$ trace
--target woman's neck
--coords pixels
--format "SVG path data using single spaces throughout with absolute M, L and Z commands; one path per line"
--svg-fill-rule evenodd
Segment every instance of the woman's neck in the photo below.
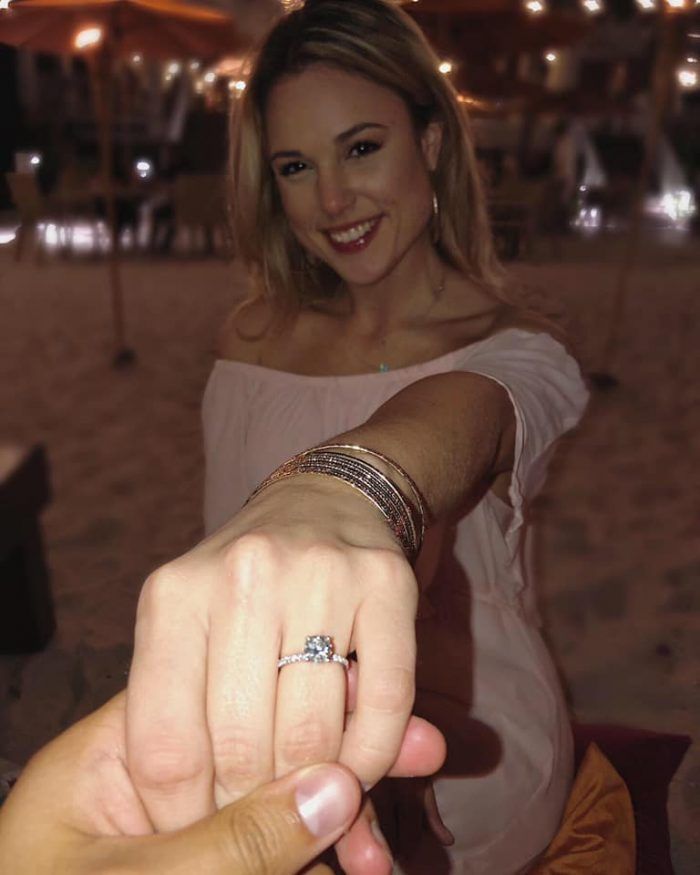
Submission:
M 428 240 L 418 242 L 389 273 L 376 283 L 369 285 L 346 285 L 346 291 L 349 304 L 347 318 L 357 333 L 367 337 L 380 337 L 416 322 L 422 318 L 443 295 L 448 269 Z

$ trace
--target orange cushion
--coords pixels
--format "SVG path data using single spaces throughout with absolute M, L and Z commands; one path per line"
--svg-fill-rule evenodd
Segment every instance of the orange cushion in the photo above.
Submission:
M 528 871 L 528 875 L 579 875 L 583 872 L 605 875 L 632 875 L 635 871 L 635 827 L 631 799 L 625 783 L 596 745 L 590 744 L 579 769 L 569 797 L 560 829 L 544 853 Z

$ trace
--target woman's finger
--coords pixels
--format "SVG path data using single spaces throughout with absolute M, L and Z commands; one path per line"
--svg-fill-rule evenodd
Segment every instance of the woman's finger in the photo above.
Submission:
M 159 831 L 174 830 L 195 821 L 214 811 L 213 786 L 213 764 L 205 711 L 207 635 L 206 621 L 193 610 L 186 595 L 194 583 L 181 566 L 172 565 L 161 568 L 149 578 L 142 591 L 137 614 L 134 654 L 127 693 L 127 761 L 130 774 L 152 822 Z
M 277 691 L 277 709 L 275 719 L 275 774 L 280 776 L 303 766 L 313 763 L 334 761 L 338 759 L 343 735 L 345 691 L 345 670 L 342 665 L 335 663 L 311 663 L 287 665 L 280 670 Z M 300 652 L 303 648 L 303 638 L 291 635 L 284 638 L 283 653 Z
M 403 601 L 394 591 L 391 598 L 374 597 L 364 602 L 356 616 L 353 643 L 357 651 L 359 670 L 356 708 L 346 730 L 339 759 L 356 774 L 365 787 L 373 785 L 388 773 L 398 757 L 414 699 L 416 650 L 414 621 L 415 609 L 407 592 Z M 399 588 L 402 581 L 390 581 Z
M 282 775 L 313 762 L 329 762 L 338 758 L 343 735 L 346 693 L 345 667 L 337 662 L 302 662 L 282 666 L 277 684 L 277 709 L 275 715 L 275 774 Z M 294 602 L 286 607 L 287 617 L 282 644 L 282 656 L 318 651 L 318 656 L 327 659 L 333 655 L 346 656 L 349 648 L 353 614 L 352 591 L 355 584 L 353 572 L 346 558 L 335 548 L 317 547 L 305 556 L 304 568 L 295 570 L 295 577 L 302 573 L 308 579 L 293 589 Z M 299 604 L 306 608 L 300 612 Z
M 445 738 L 438 728 L 422 718 L 412 715 L 409 719 L 398 756 L 388 773 L 388 777 L 399 778 L 406 778 L 433 775 L 440 769 L 445 761 L 447 750 Z
M 226 560 L 226 572 L 210 631 L 207 700 L 207 715 L 215 768 L 215 798 L 218 807 L 232 803 L 274 777 L 273 745 L 278 673 L 277 665 L 280 643 L 280 618 L 269 579 L 277 579 L 278 572 L 265 551 L 244 541 L 235 546 Z
M 379 825 L 377 815 L 371 800 L 366 797 L 359 815 L 348 832 L 340 838 L 335 847 L 339 862 L 346 875 L 389 875 L 393 870 L 393 861 L 391 851 Z
M 288 664 L 281 668 L 278 680 L 275 722 L 275 774 L 279 776 L 311 763 L 338 760 L 344 727 L 346 692 L 346 669 L 338 662 L 312 661 Z M 344 658 L 348 653 L 354 610 L 355 571 L 345 552 L 328 545 L 317 545 L 304 551 L 303 560 L 295 567 L 289 591 L 293 597 L 286 603 L 286 615 L 281 655 L 286 656 L 313 652 L 321 661 L 336 655 Z

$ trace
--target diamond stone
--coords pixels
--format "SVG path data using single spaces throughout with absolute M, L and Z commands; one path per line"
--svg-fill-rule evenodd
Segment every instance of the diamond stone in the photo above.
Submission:
M 319 635 L 307 636 L 305 640 L 304 655 L 309 661 L 318 662 L 326 662 L 331 660 L 333 655 L 333 645 L 331 636 Z

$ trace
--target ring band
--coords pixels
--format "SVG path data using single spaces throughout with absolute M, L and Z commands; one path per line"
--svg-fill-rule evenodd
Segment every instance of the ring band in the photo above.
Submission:
M 335 653 L 333 640 L 330 636 L 322 635 L 306 636 L 304 650 L 301 652 L 288 655 L 280 658 L 277 663 L 278 670 L 287 665 L 304 662 L 311 663 L 329 663 L 333 662 L 341 665 L 346 669 L 350 668 L 348 658 Z

